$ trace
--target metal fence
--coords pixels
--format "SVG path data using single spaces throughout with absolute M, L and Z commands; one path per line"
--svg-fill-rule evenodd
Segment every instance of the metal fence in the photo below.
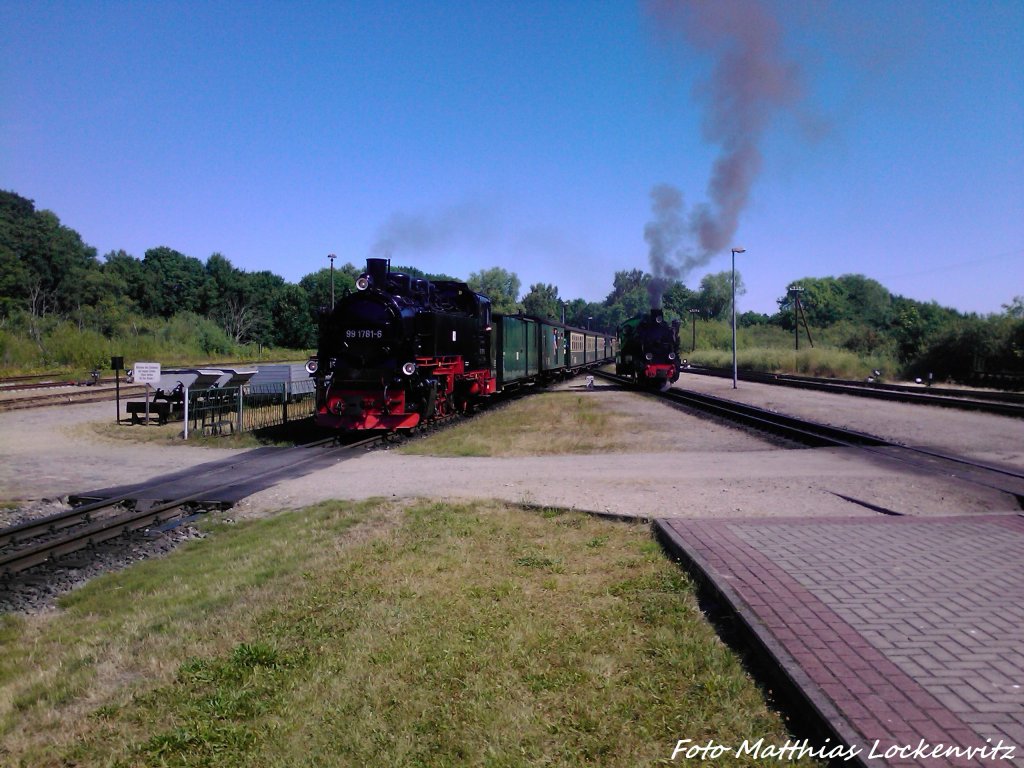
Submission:
M 184 433 L 186 438 L 193 434 L 227 434 L 264 429 L 311 417 L 315 408 L 315 381 L 290 381 L 189 391 Z

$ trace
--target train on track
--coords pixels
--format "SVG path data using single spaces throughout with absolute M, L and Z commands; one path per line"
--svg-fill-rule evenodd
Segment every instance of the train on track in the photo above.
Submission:
M 616 374 L 629 377 L 640 386 L 653 387 L 665 390 L 678 380 L 680 373 L 679 340 L 679 321 L 666 322 L 662 309 L 652 309 L 648 314 L 635 316 L 622 323 L 617 334 Z
M 320 316 L 317 354 L 305 366 L 316 383 L 315 421 L 319 426 L 340 431 L 375 430 L 395 431 L 412 429 L 436 418 L 467 411 L 492 395 L 528 384 L 545 384 L 612 361 L 615 357 L 616 337 L 530 316 L 494 313 L 489 299 L 458 281 L 433 281 L 391 271 L 388 259 L 370 258 L 365 273 L 356 281 L 357 291 L 341 298 Z

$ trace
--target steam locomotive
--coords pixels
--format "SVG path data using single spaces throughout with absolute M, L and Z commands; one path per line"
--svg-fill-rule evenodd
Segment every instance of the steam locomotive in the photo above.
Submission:
M 680 371 L 679 348 L 679 322 L 666 323 L 663 310 L 653 309 L 646 315 L 639 315 L 624 321 L 617 331 L 618 351 L 616 358 L 616 373 L 633 378 L 637 384 L 665 390 L 679 379 Z
M 489 395 L 526 384 L 542 383 L 611 361 L 614 355 L 615 337 L 526 316 L 493 314 L 490 300 L 459 281 L 432 281 L 390 271 L 389 260 L 370 258 L 365 273 L 356 281 L 356 292 L 341 298 L 334 307 L 320 314 L 318 350 L 305 367 L 316 383 L 316 424 L 335 430 L 408 430 L 434 418 L 467 411 Z

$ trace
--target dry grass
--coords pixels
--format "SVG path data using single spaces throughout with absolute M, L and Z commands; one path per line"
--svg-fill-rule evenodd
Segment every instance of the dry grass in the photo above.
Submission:
M 47 617 L 0 619 L 0 637 L 6 652 L 0 662 L 0 764 L 16 766 L 133 766 L 594 765 L 627 767 L 667 762 L 677 738 L 738 743 L 748 737 L 782 744 L 788 736 L 732 653 L 715 636 L 698 610 L 691 583 L 664 557 L 645 529 L 552 510 L 536 512 L 497 503 L 457 506 L 420 502 L 403 509 L 378 503 L 330 503 L 261 521 L 216 528 L 213 535 L 172 555 L 93 582 L 64 600 L 62 612 Z
M 402 453 L 441 456 L 485 456 L 502 457 L 644 451 L 675 435 L 664 421 L 672 411 L 641 396 L 605 388 L 589 391 L 558 391 L 533 394 L 491 411 L 483 413 L 459 425 L 421 440 L 412 441 L 400 449 Z M 662 419 L 650 418 L 651 407 Z
M 128 423 L 114 424 L 108 421 L 96 421 L 77 425 L 69 428 L 70 432 L 90 440 L 99 439 L 109 443 L 140 443 L 173 446 L 182 445 L 198 447 L 245 449 L 266 445 L 266 442 L 250 432 L 236 433 L 224 435 L 205 435 L 200 432 L 190 431 L 188 441 L 183 440 L 183 426 L 181 422 L 174 422 L 162 425 L 154 424 L 145 425 Z

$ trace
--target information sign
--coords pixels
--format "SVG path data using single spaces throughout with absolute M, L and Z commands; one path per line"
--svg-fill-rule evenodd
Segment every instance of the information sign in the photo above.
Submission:
M 135 362 L 133 369 L 133 379 L 136 384 L 158 384 L 161 377 L 161 364 L 152 362 Z

